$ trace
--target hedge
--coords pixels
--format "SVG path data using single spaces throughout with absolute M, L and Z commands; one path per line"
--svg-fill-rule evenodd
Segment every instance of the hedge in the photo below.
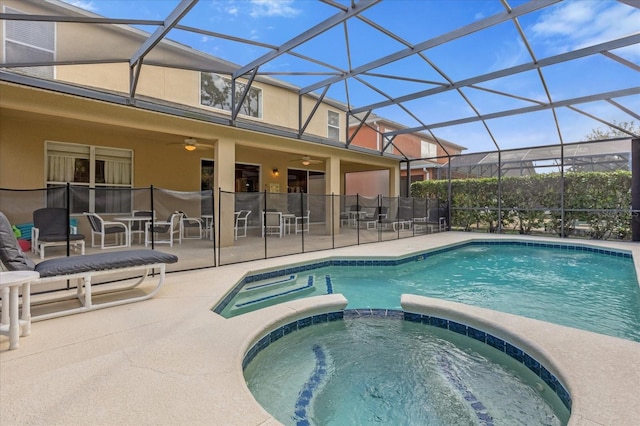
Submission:
M 576 226 L 585 224 L 589 236 L 595 239 L 628 238 L 630 234 L 631 172 L 627 171 L 607 172 L 567 172 L 562 179 L 559 173 L 514 177 L 503 177 L 501 181 L 502 195 L 500 209 L 498 203 L 498 178 L 455 179 L 451 181 L 451 227 L 470 231 L 473 226 L 486 228 L 490 232 L 497 232 L 499 222 L 503 229 L 512 227 L 522 234 L 531 234 L 533 230 L 542 228 L 560 235 L 569 236 L 576 233 Z M 448 199 L 448 180 L 432 180 L 412 183 L 411 196 L 437 199 L 441 208 L 446 208 Z M 561 193 L 564 183 L 564 201 Z M 561 218 L 564 208 L 564 224 Z

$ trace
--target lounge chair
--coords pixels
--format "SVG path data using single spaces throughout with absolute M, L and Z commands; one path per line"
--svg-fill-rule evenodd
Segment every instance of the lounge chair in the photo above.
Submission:
M 85 252 L 85 235 L 76 233 L 70 233 L 71 228 L 68 222 L 69 219 L 67 209 L 63 208 L 43 208 L 33 211 L 32 246 L 32 252 L 40 255 L 40 259 L 44 259 L 45 254 L 44 249 L 51 246 L 66 246 L 68 241 L 71 248 L 80 251 L 83 255 Z
M 31 270 L 39 273 L 41 277 L 31 283 L 31 288 L 41 284 L 78 279 L 76 294 L 66 294 L 61 297 L 48 297 L 40 303 L 57 302 L 77 298 L 81 303 L 81 307 L 69 307 L 65 305 L 66 309 L 31 317 L 32 321 L 57 317 L 149 299 L 158 293 L 164 281 L 166 264 L 178 262 L 178 258 L 174 255 L 152 250 L 131 250 L 66 257 L 46 260 L 36 264 L 20 249 L 10 223 L 6 216 L 0 211 L 0 261 L 8 271 Z M 139 286 L 154 269 L 158 271 L 158 281 L 156 287 L 142 295 L 138 293 L 120 293 L 128 297 L 115 300 L 111 297 L 106 301 L 99 303 L 93 303 L 93 296 L 108 293 L 122 292 Z M 92 280 L 95 276 L 139 271 L 143 274 L 132 284 L 106 284 L 97 291 L 93 291 Z M 29 299 L 23 297 L 23 302 Z M 29 309 L 28 305 L 22 308 Z

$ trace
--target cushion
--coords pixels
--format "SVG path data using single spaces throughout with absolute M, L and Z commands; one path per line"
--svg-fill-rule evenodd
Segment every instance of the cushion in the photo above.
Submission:
M 73 256 L 46 260 L 41 262 L 36 265 L 35 270 L 40 273 L 40 277 L 58 276 L 84 272 L 118 269 L 122 268 L 146 265 L 157 263 L 174 263 L 178 261 L 177 256 L 161 252 L 156 250 L 138 249 L 139 250 L 128 250 L 113 252 Z
M 11 271 L 28 270 L 35 270 L 35 263 L 26 255 L 19 246 L 11 225 L 7 217 L 0 211 L 0 260 L 7 270 Z
M 19 245 L 19 247 L 24 251 L 22 252 L 30 251 L 31 249 L 31 242 L 25 239 L 18 239 L 17 241 Z

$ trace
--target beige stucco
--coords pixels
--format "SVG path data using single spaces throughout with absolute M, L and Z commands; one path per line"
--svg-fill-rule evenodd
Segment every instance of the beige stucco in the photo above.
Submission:
M 201 159 L 215 160 L 214 190 L 235 191 L 235 163 L 253 164 L 260 167 L 260 191 L 272 191 L 276 183 L 280 192 L 287 193 L 287 168 L 315 170 L 326 173 L 324 194 L 344 194 L 344 173 L 368 170 L 386 170 L 389 175 L 389 196 L 399 195 L 399 162 L 393 159 L 339 148 L 335 145 L 311 143 L 301 139 L 257 132 L 223 124 L 231 118 L 229 112 L 200 105 L 200 71 L 163 67 L 156 64 L 203 64 L 213 58 L 171 42 L 160 42 L 144 59 L 131 101 L 127 100 L 132 84 L 129 61 L 147 36 L 126 26 L 56 23 L 56 61 L 70 61 L 95 58 L 95 45 L 114 59 L 114 63 L 55 66 L 54 77 L 57 82 L 115 95 L 113 102 L 82 96 L 34 87 L 20 83 L 0 82 L 0 188 L 17 189 L 42 188 L 46 186 L 46 142 L 51 141 L 93 146 L 128 149 L 133 153 L 133 186 L 138 188 L 151 186 L 177 191 L 199 191 L 201 183 Z M 288 131 L 293 135 L 300 126 L 305 126 L 305 135 L 327 138 L 328 111 L 340 112 L 340 140 L 344 139 L 345 117 L 335 105 L 325 102 L 316 105 L 316 99 L 305 95 L 301 102 L 295 89 L 275 80 L 262 78 L 253 82 L 252 87 L 262 89 L 262 116 L 258 118 L 239 116 L 238 119 Z M 0 7 L 8 6 L 30 14 L 57 15 L 70 14 L 68 6 L 34 1 L 0 0 Z M 185 138 L 194 138 L 201 144 L 211 145 L 191 152 L 182 149 Z M 302 156 L 310 156 L 323 162 L 304 167 L 299 161 Z M 155 105 L 155 110 L 138 107 L 140 100 Z M 229 242 L 234 236 L 230 233 L 221 236 L 220 245 Z M 168 107 L 183 113 L 162 113 Z M 196 212 L 200 207 L 194 204 L 191 208 Z M 274 168 L 280 171 L 277 177 L 273 172 Z
M 98 45 L 103 58 L 105 51 L 116 63 L 111 63 L 56 66 L 54 72 L 55 80 L 125 94 L 129 93 L 131 83 L 129 61 L 147 37 L 138 31 L 126 26 L 68 23 L 56 23 L 55 32 L 56 45 L 55 56 L 57 61 L 89 60 L 97 57 L 95 50 Z M 205 110 L 228 116 L 229 112 L 200 105 L 200 71 L 150 65 L 143 62 L 134 92 L 139 95 Z M 285 88 L 255 80 L 251 87 L 262 90 L 262 116 L 258 118 L 243 117 L 255 121 L 297 130 L 300 124 L 298 95 L 293 88 Z M 146 57 L 150 63 L 183 64 L 202 61 L 202 54 L 183 46 L 179 47 L 174 43 L 160 42 Z M 328 110 L 339 112 L 336 108 L 321 102 L 306 129 L 308 134 L 327 138 L 327 122 Z M 30 14 L 62 14 L 59 9 L 54 12 L 49 11 L 45 3 L 3 0 L 0 4 Z M 305 96 L 302 103 L 302 122 L 306 122 L 316 103 L 315 99 Z M 340 140 L 344 141 L 344 120 L 341 116 Z M 215 67 L 213 58 L 209 57 L 210 66 Z

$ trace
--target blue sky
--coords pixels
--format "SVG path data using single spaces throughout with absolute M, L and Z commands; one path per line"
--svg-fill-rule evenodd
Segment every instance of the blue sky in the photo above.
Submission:
M 363 82 L 349 80 L 347 93 L 344 84 L 335 84 L 329 91 L 329 97 L 345 102 L 348 98 L 355 107 L 385 100 L 384 96 L 366 84 L 373 85 L 392 97 L 396 97 L 471 77 L 527 63 L 533 60 L 514 23 L 510 21 L 425 51 L 424 58 L 413 56 L 371 71 L 380 74 L 409 77 L 421 82 L 362 75 Z M 570 0 L 523 16 L 518 20 L 537 60 L 640 32 L 640 10 L 616 1 Z M 335 8 L 314 0 L 201 0 L 180 23 L 271 45 L 279 45 L 339 12 Z M 499 0 L 435 0 L 387 0 L 363 12 L 362 16 L 392 31 L 405 41 L 414 45 L 505 11 Z M 597 55 L 569 64 L 542 68 L 546 84 L 554 102 L 601 92 L 640 86 L 640 72 L 603 55 Z M 316 39 L 297 48 L 297 52 L 343 70 L 371 62 L 382 56 L 403 50 L 406 46 L 358 20 L 350 20 L 347 28 L 351 61 L 349 65 L 344 26 L 334 27 Z M 519 117 L 500 118 L 486 122 L 501 148 L 559 143 L 552 113 L 548 110 Z M 103 16 L 117 18 L 164 19 L 177 4 L 178 0 L 78 0 L 69 2 Z M 270 51 L 263 48 L 173 30 L 168 37 L 205 52 L 239 64 L 245 64 Z M 424 100 L 414 100 L 406 104 L 425 124 L 474 116 L 475 112 L 457 91 L 449 91 Z M 535 101 L 548 102 L 545 90 L 536 70 L 481 83 L 483 88 L 505 92 Z M 433 129 L 435 135 L 469 147 L 471 152 L 492 149 L 494 145 L 481 122 L 466 125 Z M 463 88 L 462 92 L 481 114 L 534 105 L 529 101 L 511 98 L 472 88 Z M 580 140 L 594 128 L 604 125 L 566 108 L 557 110 L 564 143 Z M 259 69 L 266 72 L 328 72 L 332 69 L 287 54 Z M 607 102 L 596 102 L 578 106 L 585 111 L 612 121 L 630 121 L 635 119 Z M 410 127 L 417 126 L 421 123 L 398 107 L 388 107 L 374 112 Z M 613 52 L 625 60 L 640 67 L 640 45 Z M 273 75 L 301 87 L 328 77 Z M 640 95 L 615 99 L 628 110 L 640 111 Z M 508 6 L 515 8 L 527 1 L 511 1 Z M 143 28 L 150 32 L 156 28 Z

